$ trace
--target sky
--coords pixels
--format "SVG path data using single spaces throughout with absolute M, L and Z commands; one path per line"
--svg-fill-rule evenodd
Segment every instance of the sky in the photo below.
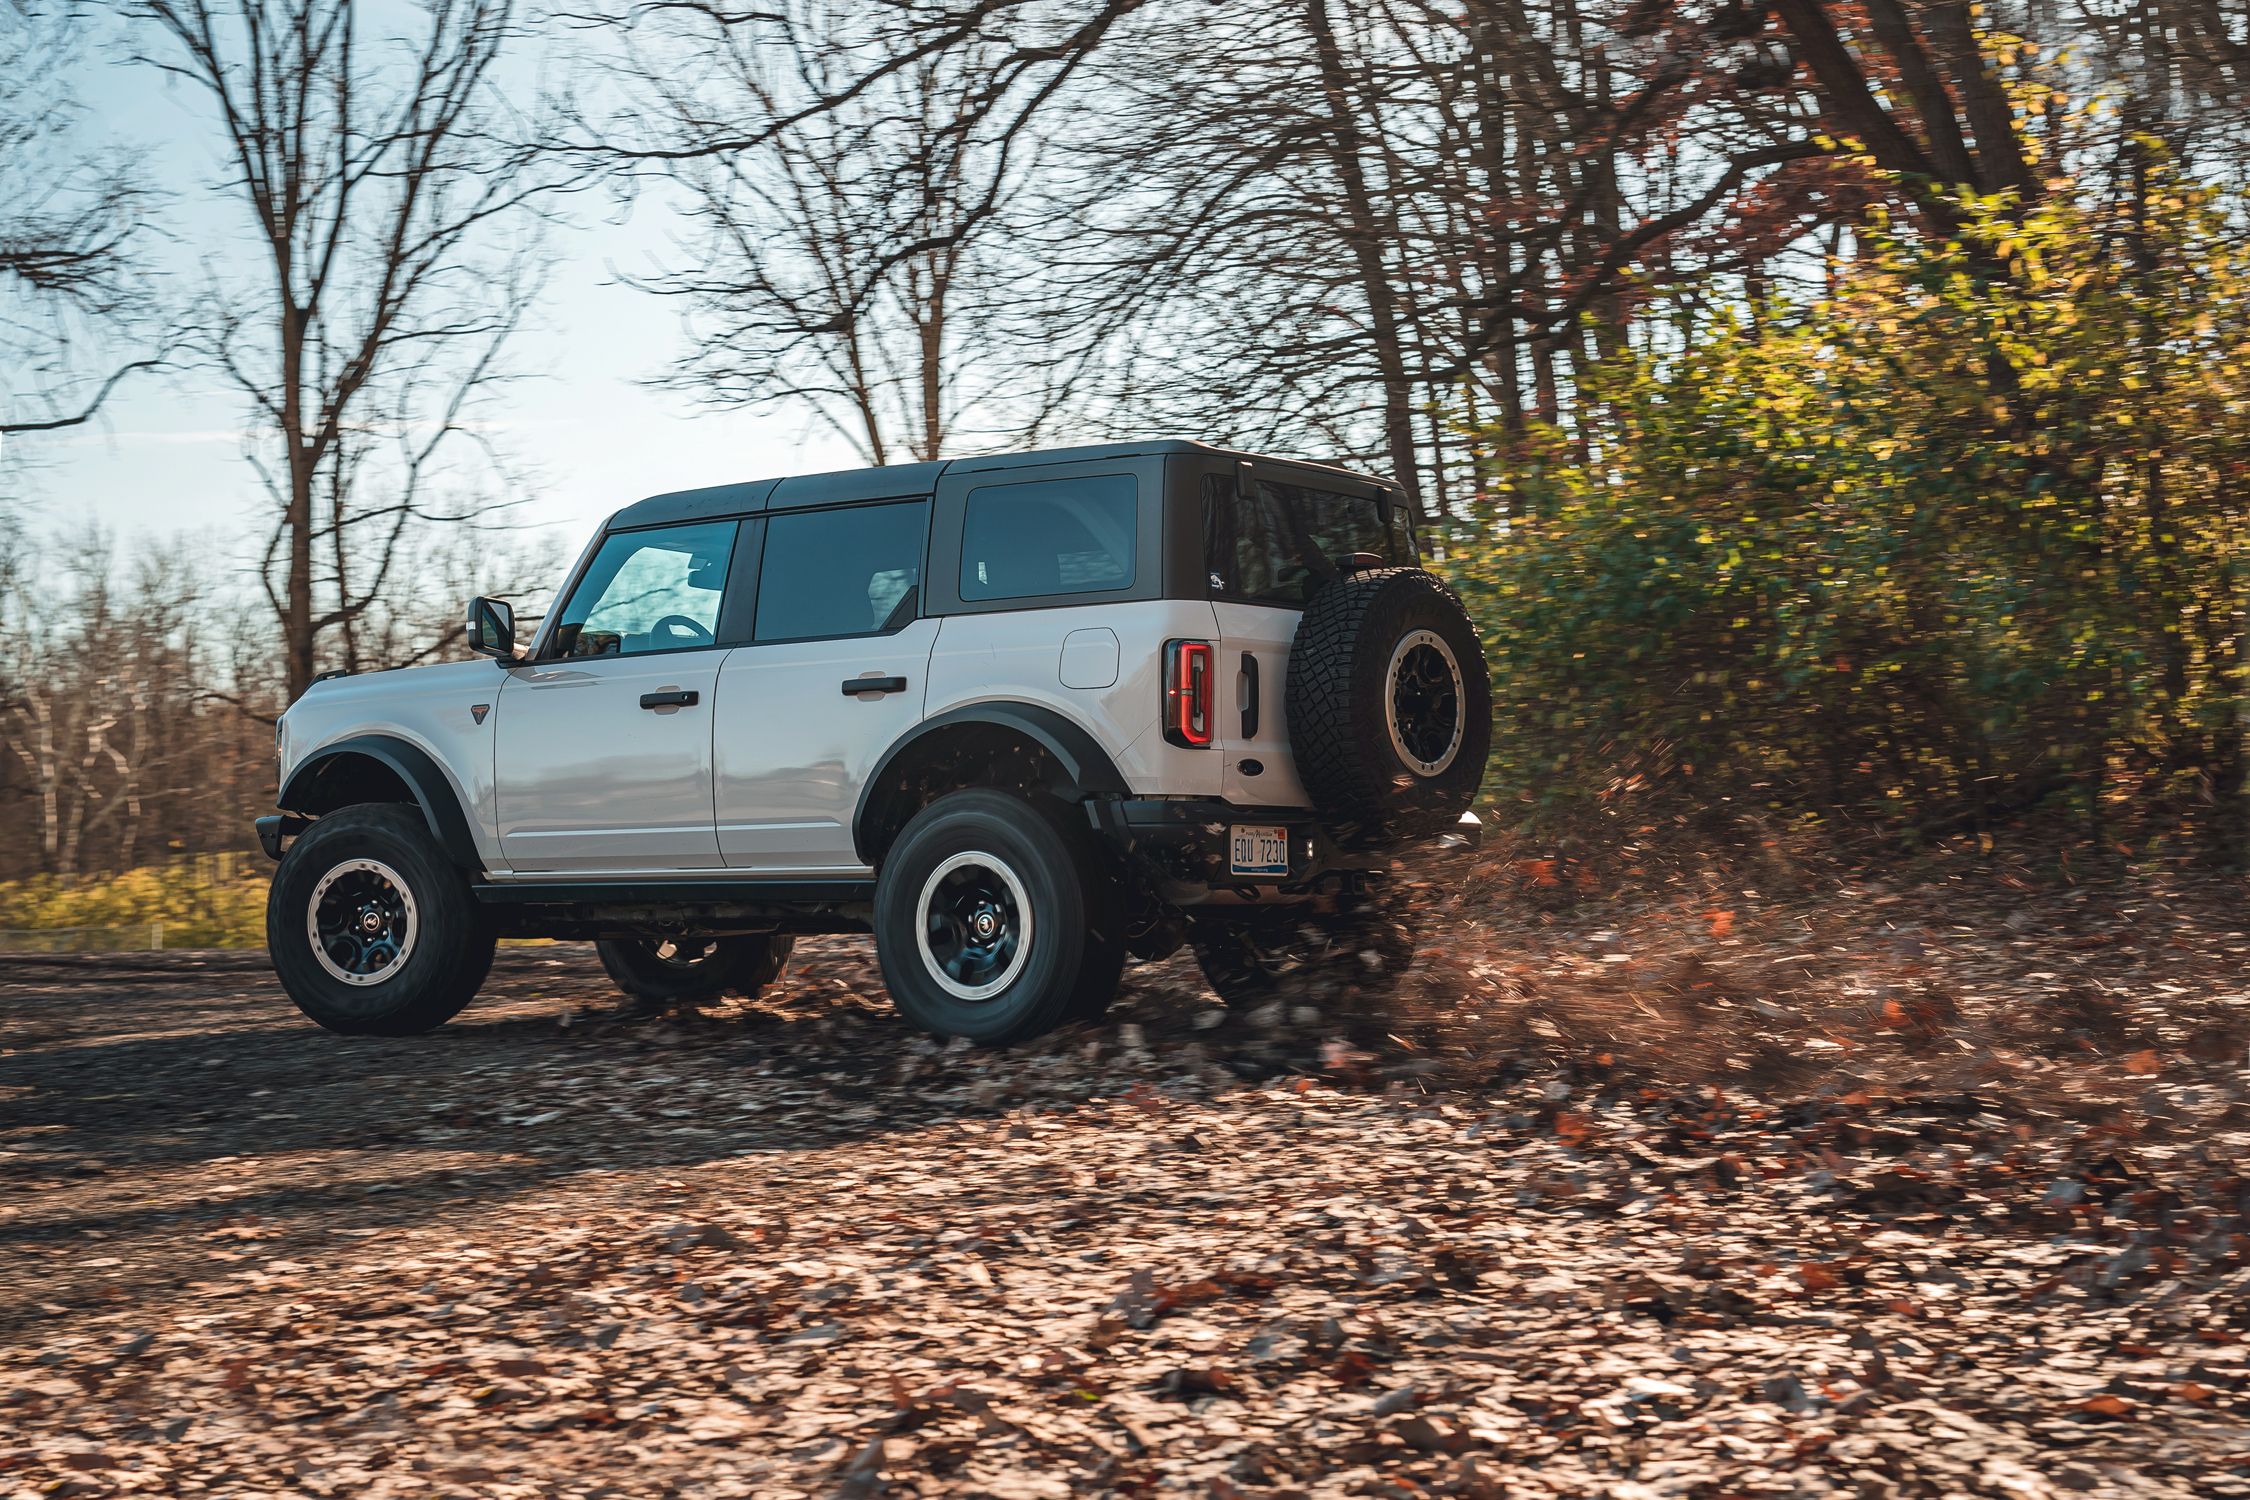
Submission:
M 618 281 L 676 257 L 684 222 L 657 194 L 643 194 L 620 223 L 615 202 L 587 194 L 548 242 L 553 260 L 545 298 L 512 348 L 512 368 L 534 376 L 509 385 L 486 412 L 498 441 L 536 493 L 512 495 L 511 524 L 552 532 L 571 552 L 610 511 L 647 494 L 748 478 L 855 466 L 860 461 L 845 442 L 798 413 L 697 412 L 686 394 L 649 386 L 681 348 L 682 330 L 676 305 Z M 72 529 L 92 520 L 127 540 L 139 535 L 186 537 L 246 557 L 263 527 L 264 492 L 243 454 L 241 402 L 211 376 L 191 373 L 136 380 L 118 389 L 95 422 L 64 433 L 14 437 L 9 485 L 20 512 L 39 530 Z M 191 279 L 205 257 L 246 253 L 247 207 L 220 188 L 218 132 L 196 90 L 120 59 L 114 46 L 88 47 L 75 89 L 91 137 L 123 140 L 172 199 L 160 211 L 167 275 Z

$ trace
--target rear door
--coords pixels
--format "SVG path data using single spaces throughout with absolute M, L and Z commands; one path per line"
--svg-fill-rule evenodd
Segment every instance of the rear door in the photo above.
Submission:
M 1306 807 L 1308 798 L 1293 766 L 1283 699 L 1291 644 L 1302 612 L 1295 609 L 1213 600 L 1219 635 L 1216 645 L 1217 734 L 1225 756 L 1221 796 L 1231 802 L 1279 807 Z
M 713 822 L 711 733 L 726 631 L 721 621 L 724 590 L 741 523 L 731 520 L 616 532 L 605 538 L 571 594 L 543 659 L 510 670 L 496 704 L 495 779 L 503 859 L 520 872 L 636 873 L 715 868 L 720 862 Z
M 715 722 L 715 810 L 718 848 L 726 866 L 780 874 L 852 873 L 864 869 L 852 845 L 852 820 L 873 762 L 920 720 L 938 621 L 923 617 L 921 606 L 929 528 L 929 501 L 914 499 L 770 513 L 764 522 L 751 641 L 726 660 Z

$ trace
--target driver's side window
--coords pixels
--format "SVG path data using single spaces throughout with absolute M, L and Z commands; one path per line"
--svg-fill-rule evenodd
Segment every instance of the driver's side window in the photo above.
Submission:
M 615 533 L 605 539 L 563 610 L 554 639 L 553 655 L 574 657 L 628 655 L 711 646 L 716 642 L 721 604 L 739 524 L 729 521 Z

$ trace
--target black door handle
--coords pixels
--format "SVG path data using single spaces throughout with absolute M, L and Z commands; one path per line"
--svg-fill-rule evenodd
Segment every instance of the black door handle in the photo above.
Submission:
M 642 694 L 639 700 L 642 709 L 695 706 L 699 701 L 699 693 L 695 690 L 669 690 Z
M 1256 657 L 1246 651 L 1241 658 L 1241 669 L 1244 688 L 1241 705 L 1241 735 L 1247 742 L 1257 736 L 1260 718 L 1260 688 L 1259 665 Z
M 843 680 L 841 691 L 847 695 L 856 695 L 865 693 L 884 694 L 904 691 L 908 685 L 905 676 L 891 675 L 887 676 L 866 676 Z

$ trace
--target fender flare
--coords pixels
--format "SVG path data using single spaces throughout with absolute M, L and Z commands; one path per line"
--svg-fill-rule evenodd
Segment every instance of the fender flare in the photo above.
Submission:
M 454 864 L 468 870 L 481 870 L 484 863 L 457 793 L 437 760 L 419 746 L 394 736 L 376 734 L 355 736 L 322 747 L 310 755 L 293 770 L 275 804 L 285 812 L 303 811 L 295 803 L 310 791 L 322 767 L 349 756 L 360 756 L 379 763 L 397 775 L 411 793 L 431 833 Z
M 964 725 L 983 725 L 1018 732 L 1031 740 L 1052 757 L 1064 773 L 1064 791 L 1075 800 L 1104 795 L 1128 796 L 1130 788 L 1109 755 L 1089 731 L 1053 708 L 1009 699 L 965 705 L 923 720 L 886 750 L 863 784 L 852 824 L 855 853 L 870 867 L 876 862 L 869 847 L 869 821 L 893 768 L 920 743 Z

